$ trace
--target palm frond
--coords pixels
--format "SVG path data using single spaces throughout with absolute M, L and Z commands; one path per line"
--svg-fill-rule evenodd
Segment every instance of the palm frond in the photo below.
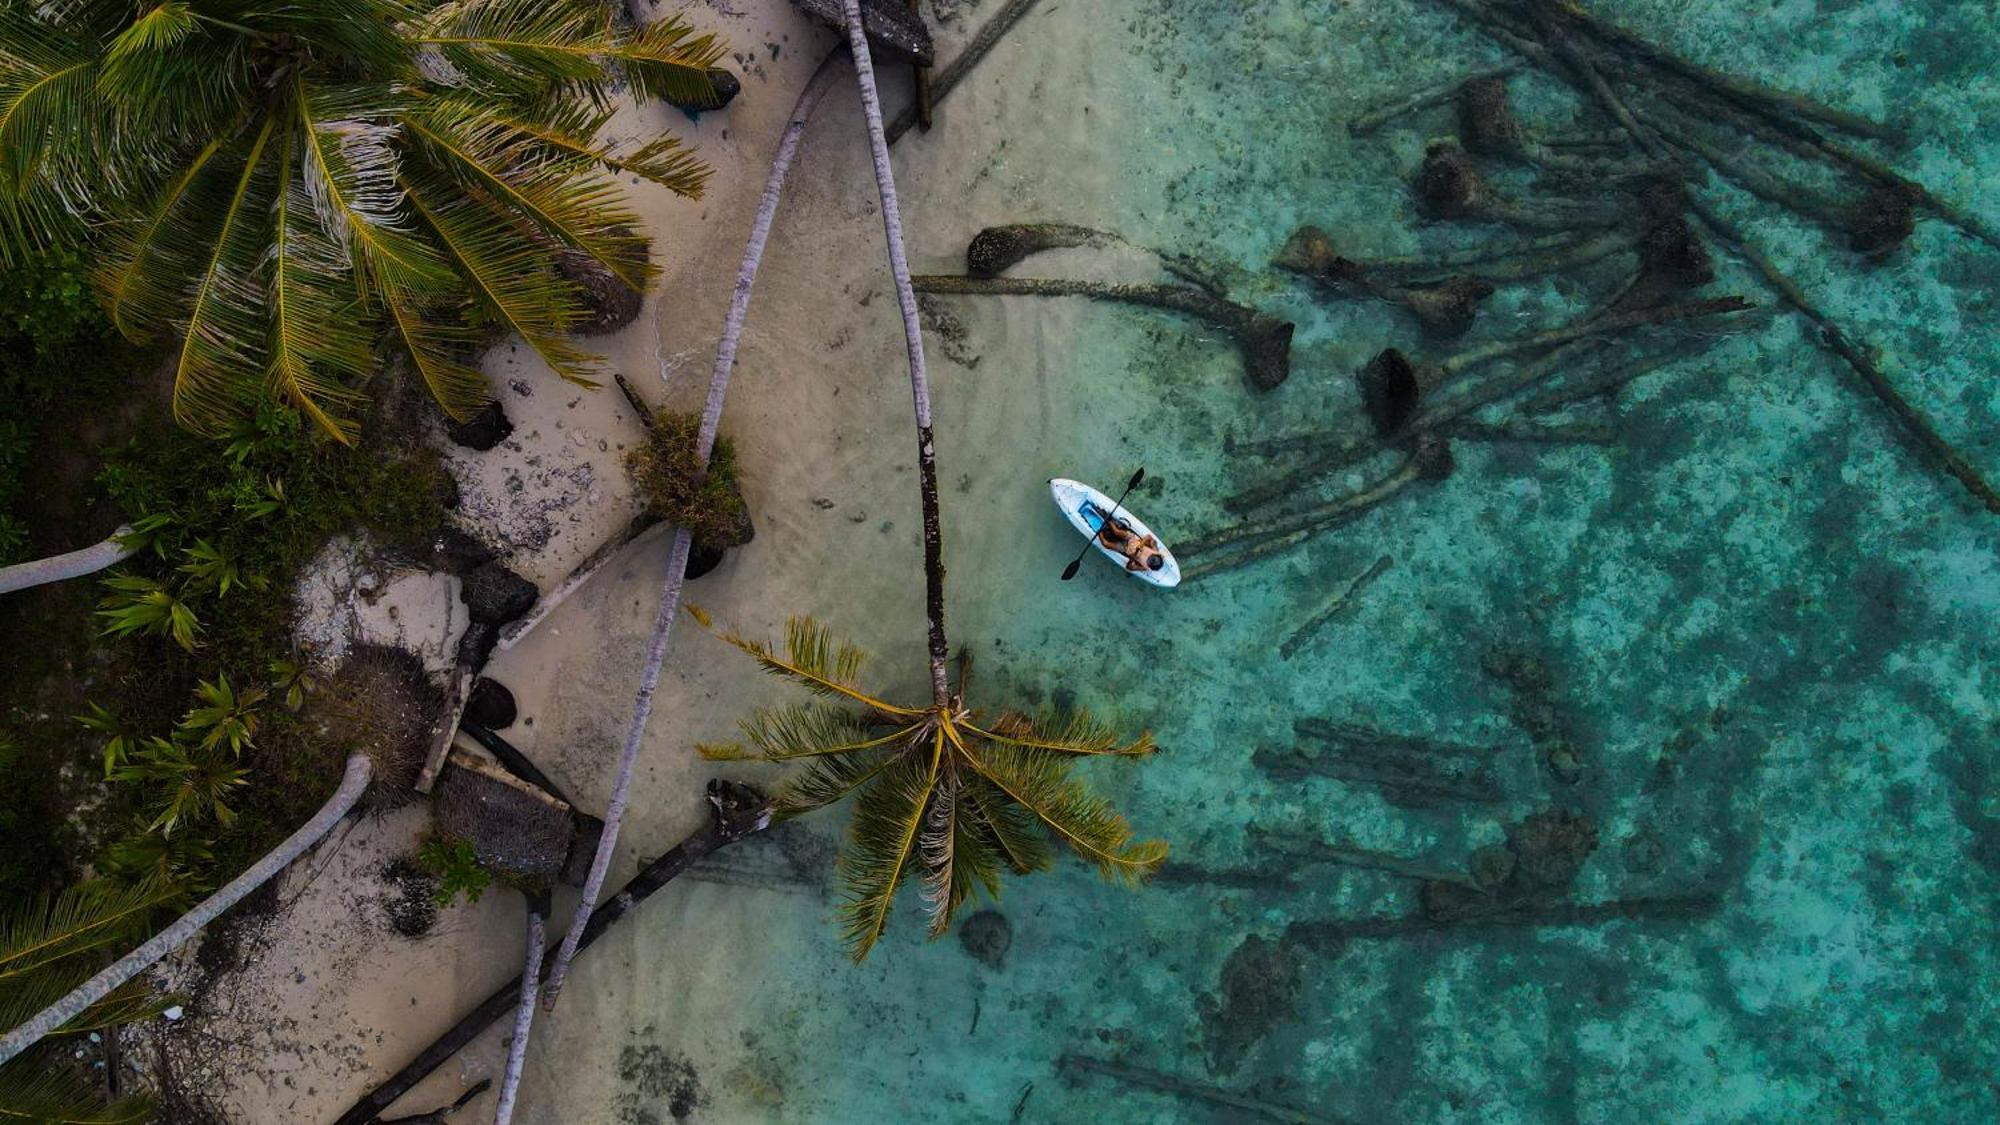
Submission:
M 835 803 L 873 780 L 904 756 L 880 749 L 844 755 L 811 759 L 805 768 L 789 777 L 773 802 L 773 819 L 778 820 L 790 819 Z
M 1035 815 L 1050 830 L 1108 878 L 1131 884 L 1150 877 L 1167 855 L 1167 845 L 1160 841 L 1134 842 L 1130 825 L 1115 811 L 1108 800 L 1096 794 L 1071 775 L 1075 759 L 1058 752 L 994 742 L 981 746 L 977 753 L 963 751 L 966 761 L 1006 796 Z
M 341 380 L 366 378 L 374 363 L 367 322 L 348 307 L 356 303 L 348 282 L 349 260 L 342 246 L 328 237 L 297 159 L 307 126 L 288 128 L 280 143 L 268 286 L 272 341 L 267 380 L 270 391 L 342 443 L 352 443 L 354 424 L 329 412 L 349 408 L 361 397 Z
M 96 90 L 118 125 L 117 133 L 134 144 L 158 144 L 186 131 L 209 131 L 235 115 L 250 86 L 251 68 L 244 50 L 248 40 L 239 34 L 202 21 L 193 5 L 183 0 L 170 0 L 152 6 L 111 38 L 95 77 Z M 157 132 L 165 135 L 143 138 L 141 134 Z
M 418 292 L 433 292 L 457 280 L 443 256 L 416 233 L 406 207 L 397 143 L 405 101 L 393 87 L 380 84 L 310 85 L 295 79 L 292 99 L 304 130 L 303 164 L 306 185 L 321 223 L 332 240 L 348 249 L 362 284 L 393 282 Z
M 62 1125 L 138 1125 L 151 1119 L 154 1106 L 149 1098 L 138 1096 L 124 1097 L 106 1106 L 94 1081 L 65 1061 L 55 1060 L 43 1065 L 40 1057 L 28 1057 L 0 1066 L 0 1121 L 18 1121 Z
M 95 279 L 115 328 L 132 340 L 144 339 L 151 329 L 172 319 L 179 311 L 183 292 L 179 284 L 195 271 L 189 250 L 201 244 L 200 230 L 207 226 L 208 214 L 189 215 L 178 210 L 223 148 L 224 138 L 218 135 L 198 151 L 155 195 L 151 202 L 133 216 L 110 225 Z
M 976 775 L 963 780 L 965 799 L 970 807 L 970 821 L 991 844 L 995 852 L 1016 875 L 1027 875 L 1048 868 L 1054 858 L 1045 832 L 1035 815 L 1011 799 L 982 777 Z
M 634 231 L 640 223 L 617 184 L 600 172 L 581 167 L 565 154 L 551 157 L 546 147 L 494 116 L 487 105 L 468 99 L 430 99 L 404 118 L 404 126 L 421 141 L 432 158 L 472 189 L 496 199 L 550 237 L 592 258 L 633 289 L 645 291 L 654 277 L 648 240 Z
M 1136 739 L 1127 742 L 1114 727 L 1081 710 L 1034 719 L 1017 712 L 1004 712 L 986 728 L 965 724 L 967 728 L 990 740 L 1027 748 L 1048 750 L 1080 755 L 1145 756 L 1157 748 L 1149 732 L 1144 732 Z
M 691 104 L 713 104 L 719 100 L 707 73 L 726 53 L 726 48 L 711 35 L 696 35 L 678 16 L 659 19 L 630 35 L 613 23 L 598 0 L 464 0 L 436 7 L 415 33 L 415 42 L 435 50 L 443 64 L 425 68 L 435 81 L 483 86 L 510 91 L 543 82 L 600 96 L 615 67 L 623 67 L 641 97 L 665 97 Z
M 847 847 L 842 853 L 840 867 L 847 898 L 840 911 L 844 931 L 855 961 L 863 960 L 886 927 L 895 894 L 918 857 L 919 838 L 938 782 L 943 734 L 941 729 L 932 736 L 938 744 L 929 755 L 907 753 L 862 792 L 856 804 Z
M 64 960 L 122 943 L 141 930 L 152 911 L 175 900 L 179 891 L 162 881 L 143 881 L 127 888 L 92 882 L 67 889 L 57 896 L 43 898 L 0 919 L 0 982 L 15 982 Z
M 788 619 L 786 653 L 782 658 L 766 645 L 717 628 L 706 612 L 691 604 L 686 611 L 707 631 L 753 657 L 767 673 L 796 682 L 821 695 L 844 697 L 889 717 L 914 717 L 924 711 L 893 705 L 865 693 L 855 682 L 866 653 L 850 642 L 836 640 L 829 629 L 808 616 Z
M 909 737 L 918 727 L 906 726 L 882 735 L 849 710 L 823 704 L 797 704 L 759 710 L 738 725 L 752 749 L 735 744 L 698 744 L 697 751 L 710 760 L 749 760 L 778 761 L 851 753 L 886 745 Z
M 713 170 L 673 135 L 664 133 L 634 151 L 619 153 L 596 140 L 612 116 L 610 111 L 579 99 L 555 99 L 530 111 L 511 112 L 500 106 L 487 109 L 492 120 L 515 132 L 520 138 L 545 148 L 550 155 L 597 164 L 610 171 L 636 175 L 691 199 L 700 197 Z
M 277 127 L 276 114 L 266 114 L 220 213 L 222 223 L 196 283 L 173 370 L 173 408 L 176 421 L 199 433 L 219 433 L 244 405 L 243 376 L 263 368 L 265 348 L 264 288 L 259 277 L 269 240 L 259 216 L 266 214 L 276 190 L 275 174 L 264 158 Z
M 416 49 L 401 29 L 419 16 L 421 8 L 433 6 L 433 0 L 314 0 L 310 3 L 279 1 L 244 4 L 251 14 L 240 17 L 252 22 L 257 30 L 307 43 L 324 57 L 337 57 L 349 68 L 381 74 L 399 71 L 411 64 Z
M 928 911 L 930 936 L 935 938 L 947 933 L 956 910 L 983 884 L 990 896 L 998 895 L 1001 860 L 992 843 L 983 835 L 964 788 L 964 780 L 955 775 L 944 777 L 936 788 L 919 842 L 924 871 L 923 897 Z
M 474 294 L 546 361 L 561 378 L 594 388 L 598 359 L 564 337 L 582 316 L 579 287 L 555 275 L 548 253 L 503 218 L 498 219 L 480 200 L 427 167 L 406 169 L 403 181 L 407 199 L 441 244 Z
M 462 322 L 459 310 L 446 308 L 407 287 L 400 277 L 388 276 L 381 282 L 381 297 L 394 332 L 432 396 L 452 419 L 464 421 L 488 400 L 488 381 L 483 372 L 466 361 L 478 344 L 478 333 Z
M 26 187 L 54 144 L 82 145 L 95 131 L 90 97 L 98 61 L 89 39 L 43 21 L 30 4 L 9 4 L 0 15 L 0 127 L 0 189 L 9 194 Z
M 720 103 L 720 98 L 708 73 L 727 53 L 726 45 L 712 35 L 696 35 L 689 24 L 672 15 L 646 24 L 606 54 L 620 62 L 642 96 L 709 108 Z

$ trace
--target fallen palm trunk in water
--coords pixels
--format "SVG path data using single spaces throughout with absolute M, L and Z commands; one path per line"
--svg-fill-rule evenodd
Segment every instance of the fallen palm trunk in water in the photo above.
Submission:
M 1287 550 L 1322 530 L 1376 507 L 1417 481 L 1439 482 L 1451 473 L 1452 462 L 1448 446 L 1439 439 L 1424 439 L 1394 471 L 1355 492 L 1317 506 L 1265 520 L 1247 521 L 1235 528 L 1197 539 L 1176 548 L 1181 560 L 1204 556 L 1203 561 L 1183 568 L 1184 581 L 1247 565 L 1267 556 Z
M 994 278 L 1030 256 L 1052 250 L 1085 247 L 1123 247 L 1147 253 L 1159 259 L 1165 271 L 1224 299 L 1227 287 L 1213 270 L 1190 256 L 1144 247 L 1114 232 L 1074 224 L 1037 222 L 1001 225 L 982 229 L 967 243 L 967 276 L 981 279 Z
M 577 944 L 578 951 L 587 948 L 640 904 L 705 857 L 769 826 L 769 806 L 763 795 L 751 787 L 725 781 L 710 781 L 708 788 L 710 822 L 646 866 L 604 904 L 592 912 Z M 366 1125 L 500 1018 L 517 1010 L 523 982 L 517 977 L 501 987 L 403 1067 L 365 1095 L 337 1119 L 335 1125 Z M 545 981 L 549 972 L 545 966 L 538 976 Z
M 1578 89 L 1620 126 L 1633 146 L 1657 158 L 1676 146 L 1700 155 L 1716 173 L 1808 219 L 1846 231 L 1856 251 L 1875 257 L 1893 250 L 1912 232 L 1912 210 L 1923 210 L 1979 240 L 2000 248 L 2000 232 L 1869 154 L 1825 136 L 1822 126 L 1874 140 L 1901 143 L 1901 132 L 1873 120 L 1695 64 L 1572 5 L 1518 7 L 1481 0 L 1444 0 L 1497 40 Z M 2000 515 L 2000 491 L 1884 376 L 1867 346 L 1857 341 L 1706 203 L 1692 198 L 1688 203 L 1712 233 L 1727 243 L 1815 328 L 1814 336 L 1848 365 L 1926 455 L 1963 485 L 1989 511 Z M 1764 173 L 1703 132 L 1717 123 L 1737 129 L 1748 138 L 1860 181 L 1855 203 L 1843 206 Z M 1621 89 L 1646 96 L 1636 111 Z
M 1057 1061 L 1058 1072 L 1067 1075 L 1082 1073 L 1109 1079 L 1124 1085 L 1146 1089 L 1235 1114 L 1234 1120 L 1260 1120 L 1289 1123 L 1312 1123 L 1316 1125 L 1347 1125 L 1342 1120 L 1286 1103 L 1268 1100 L 1208 1083 L 1198 1082 L 1151 1068 L 1074 1053 L 1064 1053 Z
M 1280 658 L 1289 661 L 1300 648 L 1335 618 L 1348 609 L 1359 595 L 1390 569 L 1394 561 L 1391 556 L 1383 555 L 1344 589 L 1287 637 L 1280 645 Z
M 1566 900 L 1530 901 L 1499 905 L 1487 913 L 1435 919 L 1424 914 L 1387 917 L 1296 921 L 1287 926 L 1286 936 L 1310 947 L 1335 953 L 1351 942 L 1361 940 L 1389 940 L 1448 931 L 1474 938 L 1495 938 L 1517 929 L 1593 928 L 1615 923 L 1699 922 L 1715 916 L 1723 904 L 1720 894 L 1705 891 L 1673 895 L 1644 896 L 1582 904 Z
M 985 278 L 944 275 L 918 275 L 911 280 L 917 292 L 945 294 L 1054 297 L 1077 296 L 1169 310 L 1196 317 L 1231 335 L 1241 355 L 1247 380 L 1258 390 L 1271 390 L 1288 378 L 1293 324 L 1234 303 L 1205 290 L 1189 286 L 1007 277 Z
M 1589 359 L 1609 346 L 1604 337 L 1588 337 L 1559 346 L 1509 372 L 1478 382 L 1462 392 L 1423 406 L 1405 422 L 1400 434 L 1344 438 L 1334 432 L 1277 439 L 1269 443 L 1274 449 L 1311 451 L 1302 461 L 1270 480 L 1251 487 L 1223 501 L 1226 509 L 1244 514 L 1271 506 L 1297 495 L 1328 474 L 1364 461 L 1413 436 L 1440 431 L 1476 410 L 1507 399 L 1531 387 L 1559 379 L 1558 390 L 1575 384 L 1567 374 L 1585 368 Z M 1666 354 L 1642 355 L 1611 374 L 1591 393 L 1601 393 L 1684 355 L 1706 348 L 1722 336 L 1763 322 L 1754 315 L 1746 317 L 1729 316 L 1711 328 L 1712 334 L 1676 344 Z

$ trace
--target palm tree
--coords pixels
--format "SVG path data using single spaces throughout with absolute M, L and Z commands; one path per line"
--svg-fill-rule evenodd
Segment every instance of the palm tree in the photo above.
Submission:
M 808 617 L 790 620 L 783 652 L 723 631 L 716 635 L 752 656 L 767 672 L 799 684 L 829 701 L 760 711 L 742 725 L 744 744 L 702 745 L 699 752 L 713 760 L 805 761 L 807 767 L 780 792 L 772 809 L 775 820 L 795 817 L 859 793 L 841 870 L 848 898 L 841 915 L 855 959 L 863 958 L 885 930 L 896 891 L 915 874 L 921 877 L 932 937 L 946 933 L 954 913 L 978 887 L 997 898 L 1002 872 L 1027 875 L 1049 866 L 1051 837 L 1115 880 L 1133 885 L 1155 871 L 1168 851 L 1162 841 L 1135 842 L 1128 822 L 1072 774 L 1077 761 L 1091 756 L 1144 757 L 1156 749 L 1147 733 L 1127 742 L 1110 726 L 1081 711 L 1038 719 L 1003 711 L 989 720 L 964 702 L 969 661 L 960 656 L 958 682 L 940 703 L 901 705 L 858 686 L 864 653 Z M 707 616 L 690 606 L 697 621 L 714 631 Z
M 373 768 L 368 757 L 357 753 L 349 758 L 341 784 L 311 819 L 235 879 L 105 969 L 76 985 L 22 1002 L 20 1012 L 0 1008 L 0 1021 L 13 1028 L 0 1037 L 0 1067 L 17 1057 L 39 1041 L 124 994 L 138 975 L 180 946 L 225 911 L 293 863 L 346 816 L 366 790 Z M 5 962 L 0 960 L 0 984 L 4 984 Z M 105 937 L 99 945 L 114 943 L 116 935 Z M 8 990 L 0 987 L 0 996 L 9 996 Z
M 698 103 L 716 98 L 708 70 L 725 48 L 671 17 L 628 32 L 608 17 L 603 0 L 45 0 L 0 8 L 0 259 L 98 227 L 106 232 L 96 282 L 112 324 L 132 339 L 165 338 L 170 346 L 175 418 L 195 430 L 213 433 L 264 396 L 287 401 L 332 435 L 349 440 L 358 382 L 374 368 L 378 337 L 406 357 L 446 411 L 460 418 L 485 401 L 485 380 L 469 359 L 486 326 L 515 331 L 563 378 L 590 383 L 597 361 L 565 336 L 582 314 L 583 288 L 556 272 L 559 261 L 577 257 L 642 291 L 654 277 L 647 243 L 612 174 L 639 176 L 688 196 L 699 193 L 709 170 L 669 135 L 626 149 L 600 139 L 621 80 L 638 96 Z
M 957 688 L 950 683 L 944 610 L 941 518 L 927 370 L 878 95 L 858 0 L 843 1 L 881 203 L 888 252 L 904 326 L 918 433 L 931 700 L 923 705 L 895 705 L 857 685 L 864 653 L 807 617 L 791 619 L 783 654 L 737 635 L 717 633 L 766 669 L 833 701 L 760 712 L 742 726 L 748 745 L 702 746 L 704 755 L 721 760 L 808 761 L 808 768 L 779 795 L 773 814 L 788 818 L 860 794 L 841 868 L 849 897 L 843 911 L 845 933 L 857 960 L 864 958 L 886 928 L 896 892 L 911 875 L 921 872 L 932 936 L 946 932 L 954 913 L 978 886 L 997 896 L 1002 870 L 1026 875 L 1049 864 L 1051 835 L 1113 878 L 1134 884 L 1156 870 L 1168 850 L 1161 841 L 1135 842 L 1128 822 L 1072 775 L 1077 760 L 1089 756 L 1143 757 L 1155 749 L 1148 734 L 1128 742 L 1084 712 L 1038 720 L 1009 711 L 987 720 L 963 701 L 969 664 L 962 656 Z M 708 617 L 690 607 L 706 628 Z
M 944 622 L 942 540 L 930 396 L 920 320 L 905 249 L 899 205 L 870 52 L 858 0 L 842 0 L 850 48 L 855 62 L 859 91 L 881 205 L 886 244 L 905 335 L 917 429 L 925 565 L 930 671 L 934 706 L 944 708 L 949 693 L 946 668 L 949 652 Z
M 553 962 L 542 996 L 545 1007 L 555 1005 L 607 876 L 629 796 L 630 785 L 679 606 L 692 540 L 688 528 L 675 528 L 659 606 L 641 670 L 641 678 L 597 848 L 575 914 Z M 828 55 L 799 94 L 772 160 L 737 276 L 694 447 L 698 464 L 706 466 L 715 444 L 728 385 L 756 277 L 790 167 L 811 116 L 831 85 L 835 56 Z
M 138 541 L 131 538 L 132 527 L 125 524 L 97 544 L 62 554 L 0 567 L 0 594 L 92 574 L 124 561 L 140 549 Z
M 52 898 L 16 906 L 0 919 L 0 1026 L 11 1026 L 27 1019 L 89 977 L 101 951 L 124 942 L 140 931 L 153 911 L 171 901 L 178 892 L 163 882 L 148 882 L 123 889 L 99 883 L 76 886 Z M 139 1122 L 150 1118 L 151 1101 L 140 1097 L 121 1098 L 107 1105 L 93 1084 L 51 1046 L 0 1066 L 0 1119 L 84 1123 Z M 87 1006 L 59 1029 L 63 1037 L 99 1032 L 154 1015 L 164 1005 L 142 981 L 130 981 Z

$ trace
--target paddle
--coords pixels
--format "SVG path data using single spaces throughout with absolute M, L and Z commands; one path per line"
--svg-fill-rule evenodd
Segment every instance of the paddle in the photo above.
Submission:
M 1066 567 L 1061 576 L 1061 581 L 1069 581 L 1078 573 L 1082 560 L 1090 548 L 1095 544 L 1105 525 L 1114 518 L 1125 497 L 1142 482 L 1146 471 L 1141 466 L 1130 479 L 1126 488 L 1114 504 L 1112 511 L 1107 514 L 1077 557 Z

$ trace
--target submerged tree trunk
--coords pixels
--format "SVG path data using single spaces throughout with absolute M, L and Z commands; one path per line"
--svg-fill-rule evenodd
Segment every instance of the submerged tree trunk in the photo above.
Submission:
M 854 62 L 879 193 L 891 269 L 904 326 L 917 428 L 924 545 L 929 658 L 934 703 L 941 708 L 950 701 L 947 674 L 948 646 L 944 622 L 942 543 L 933 424 L 919 314 L 905 251 L 900 212 L 869 47 L 862 25 L 859 0 L 843 0 L 850 47 Z
M 597 849 L 575 914 L 558 951 L 543 992 L 543 1006 L 554 1007 L 605 881 L 628 801 L 630 784 L 679 606 L 692 539 L 687 528 L 676 528 L 660 603 L 641 672 L 640 683 Z M 706 466 L 718 432 L 726 392 L 756 276 L 789 170 L 810 117 L 830 86 L 838 53 L 826 57 L 799 95 L 775 153 L 736 280 L 698 432 L 695 452 L 699 463 Z
M 351 810 L 366 789 L 373 769 L 368 758 L 357 753 L 348 759 L 342 783 L 313 818 L 237 877 L 153 937 L 20 1026 L 0 1038 L 0 1064 L 4 1064 L 179 947 L 219 915 L 258 888 L 316 844 Z
M 139 548 L 136 544 L 127 547 L 123 540 L 132 533 L 132 527 L 122 526 L 101 542 L 86 548 L 0 568 L 0 594 L 91 574 L 115 565 L 136 553 Z

